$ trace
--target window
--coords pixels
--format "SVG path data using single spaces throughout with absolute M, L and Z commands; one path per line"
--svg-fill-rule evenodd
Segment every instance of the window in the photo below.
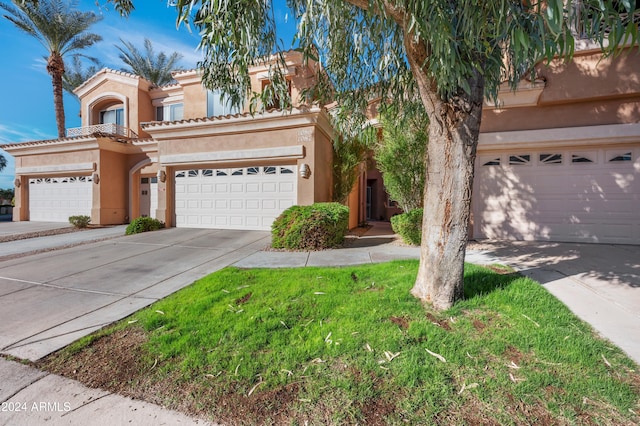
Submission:
M 228 175 L 226 171 L 218 169 L 216 171 L 216 176 L 226 176 Z
M 626 153 L 620 154 L 615 156 L 608 161 L 612 162 L 619 162 L 630 161 L 632 160 L 632 156 L 631 152 Z
M 212 177 L 213 175 L 213 170 L 211 169 L 204 169 L 202 172 L 202 176 L 205 177 Z
M 114 124 L 124 126 L 124 108 L 114 108 L 111 109 L 100 111 L 100 124 Z
M 232 107 L 229 97 L 223 95 L 221 91 L 213 91 L 209 90 L 207 93 L 207 116 L 210 117 L 227 115 L 232 114 L 238 114 L 242 112 L 243 107 Z
M 541 154 L 540 153 L 539 158 L 540 163 L 547 164 L 562 164 L 562 154 Z
M 183 103 L 177 103 L 175 104 L 165 105 L 156 107 L 156 120 L 161 121 L 178 121 L 184 119 L 184 107 Z
M 509 165 L 525 165 L 530 163 L 530 155 L 526 154 L 528 155 L 511 155 L 509 158 Z
M 250 167 L 248 168 L 247 169 L 247 175 L 255 175 L 259 174 L 259 170 L 258 167 Z
M 280 174 L 293 174 L 293 168 L 289 167 L 280 167 Z
M 231 175 L 234 176 L 242 176 L 243 174 L 243 169 L 235 169 L 237 170 L 233 170 Z
M 572 163 L 593 163 L 593 160 L 586 156 L 586 153 L 585 155 L 577 154 L 572 154 Z
M 501 159 L 500 157 L 496 157 L 496 158 L 490 160 L 484 163 L 483 166 L 499 166 L 501 163 Z
M 276 174 L 276 168 L 272 166 L 267 166 L 269 167 L 264 167 L 264 173 L 268 175 L 271 175 Z
M 272 101 L 268 104 L 266 109 L 281 109 L 281 104 L 280 99 L 272 90 L 269 86 L 271 85 L 271 80 L 262 80 L 262 91 L 265 92 L 265 90 L 272 92 Z M 291 81 L 287 79 L 287 91 L 290 97 L 291 95 Z

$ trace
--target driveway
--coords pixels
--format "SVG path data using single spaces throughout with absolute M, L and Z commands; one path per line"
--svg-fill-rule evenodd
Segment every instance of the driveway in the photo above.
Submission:
M 592 325 L 598 332 L 621 348 L 640 365 L 640 245 L 584 244 L 544 242 L 484 242 L 474 252 L 490 258 L 490 263 L 500 263 L 507 264 L 539 282 L 548 290 L 572 310 L 579 317 Z
M 126 316 L 184 287 L 193 281 L 242 259 L 268 245 L 269 232 L 189 229 L 170 228 L 165 230 L 117 238 L 0 262 L 0 349 L 2 353 L 32 360 L 36 360 L 102 327 Z

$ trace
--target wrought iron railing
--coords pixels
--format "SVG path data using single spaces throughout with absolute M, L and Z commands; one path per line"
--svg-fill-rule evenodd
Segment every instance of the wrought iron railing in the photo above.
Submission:
M 101 124 L 83 127 L 67 129 L 67 137 L 88 136 L 98 133 L 125 137 L 126 138 L 138 138 L 137 134 L 129 128 L 119 125 L 111 123 L 104 124 Z

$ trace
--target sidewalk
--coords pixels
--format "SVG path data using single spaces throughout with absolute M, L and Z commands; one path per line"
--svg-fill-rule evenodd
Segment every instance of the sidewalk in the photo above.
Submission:
M 66 247 L 99 240 L 125 235 L 126 224 L 108 227 L 88 229 L 80 231 L 62 234 L 31 238 L 0 243 L 0 260 L 4 257 L 19 254 L 23 254 L 41 251 L 46 251 L 57 248 Z M 15 229 L 8 230 L 3 227 L 0 227 L 0 235 L 15 235 L 23 233 Z M 42 230 L 53 229 L 57 228 L 54 226 L 50 226 L 42 225 Z M 29 228 L 29 232 L 37 232 L 38 228 L 33 226 Z M 62 224 L 58 228 L 68 227 L 68 224 Z
M 76 381 L 51 374 L 0 357 L 0 400 L 2 407 L 0 414 L 0 426 L 28 426 L 45 424 L 86 426 L 101 425 L 108 426 L 128 424 L 140 425 L 213 425 L 203 420 L 191 418 L 181 413 L 152 404 L 132 399 L 98 389 L 88 388 Z

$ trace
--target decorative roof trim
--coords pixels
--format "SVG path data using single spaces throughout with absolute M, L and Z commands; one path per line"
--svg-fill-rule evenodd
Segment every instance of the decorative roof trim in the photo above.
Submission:
M 153 87 L 154 87 L 153 83 L 142 77 L 128 72 L 115 70 L 105 67 L 96 73 L 79 86 L 73 91 L 80 99 L 90 90 L 105 79 L 111 79 L 134 87 L 145 86 L 146 91 Z

